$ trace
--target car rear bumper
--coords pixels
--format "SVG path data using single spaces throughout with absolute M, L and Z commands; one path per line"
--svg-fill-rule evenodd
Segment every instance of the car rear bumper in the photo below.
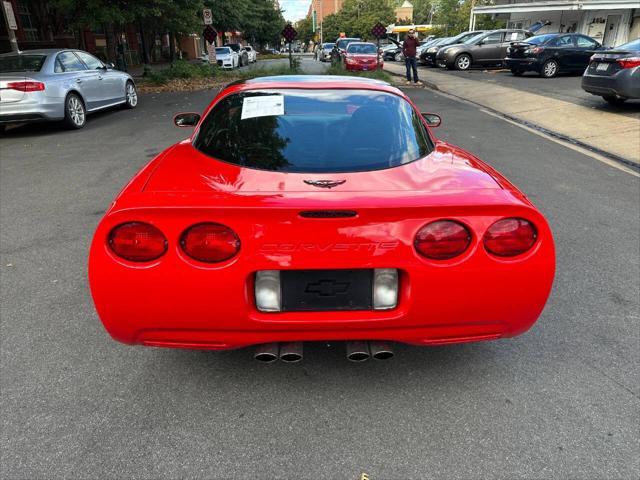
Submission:
M 26 95 L 23 99 L 17 102 L 4 103 L 0 103 L 0 124 L 49 120 L 60 120 L 64 118 L 64 98 L 51 98 L 44 95 Z
M 595 75 L 589 74 L 587 70 L 582 78 L 582 89 L 589 93 L 602 96 L 616 96 L 624 98 L 633 99 L 640 98 L 640 66 L 634 68 L 621 70 L 614 74 L 609 76 L 603 75 Z
M 515 336 L 527 330 L 534 324 L 544 307 L 551 288 L 555 267 L 553 239 L 544 218 L 533 209 L 511 210 L 511 214 L 530 218 L 538 228 L 538 243 L 521 258 L 505 260 L 490 256 L 481 246 L 482 230 L 495 221 L 496 216 L 463 217 L 462 221 L 480 225 L 473 244 L 461 258 L 446 264 L 426 260 L 415 252 L 413 241 L 416 229 L 435 218 L 415 218 L 404 220 L 392 230 L 381 225 L 373 230 L 368 223 L 343 229 L 334 227 L 320 235 L 295 235 L 295 226 L 285 223 L 263 224 L 259 244 L 252 225 L 238 209 L 219 219 L 237 232 L 240 238 L 254 239 L 244 243 L 238 256 L 222 264 L 204 265 L 187 259 L 173 239 L 165 256 L 149 265 L 132 264 L 115 257 L 106 242 L 110 229 L 132 217 L 129 209 L 109 215 L 101 222 L 94 237 L 89 260 L 89 275 L 92 295 L 99 315 L 106 329 L 114 339 L 127 344 L 190 348 L 228 349 L 269 342 L 376 339 L 422 345 L 463 342 Z M 396 268 L 399 272 L 399 293 L 397 307 L 391 310 L 330 311 L 264 313 L 256 308 L 254 296 L 254 277 L 257 270 L 357 269 Z M 135 216 L 136 220 L 155 223 L 171 239 L 179 238 L 184 227 L 211 218 L 211 212 L 188 214 L 182 211 L 173 215 L 165 208 L 162 212 L 141 209 Z M 272 212 L 269 217 L 284 213 Z
M 504 60 L 506 68 L 512 69 L 516 69 L 524 71 L 540 71 L 541 67 L 539 60 L 536 58 L 512 58 L 508 57 Z

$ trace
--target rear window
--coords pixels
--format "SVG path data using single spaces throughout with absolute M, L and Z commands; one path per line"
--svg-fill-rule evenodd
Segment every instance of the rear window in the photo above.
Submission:
M 19 54 L 15 55 L 0 56 L 0 72 L 38 72 L 41 70 L 47 56 L 46 55 L 28 54 Z
M 614 48 L 617 50 L 623 50 L 636 51 L 640 50 L 640 39 L 637 39 L 632 41 L 625 44 L 623 44 L 617 47 Z
M 374 44 L 365 44 L 351 43 L 347 48 L 347 52 L 353 54 L 377 54 L 377 49 Z
M 554 34 L 550 34 L 552 35 L 540 35 L 531 37 L 526 40 L 526 42 L 531 44 L 538 45 L 543 44 L 550 40 L 554 39 L 558 37 L 558 35 Z
M 360 40 L 352 39 L 341 39 L 336 42 L 337 47 L 341 49 L 346 49 L 349 43 L 356 42 Z
M 299 90 L 272 90 L 243 92 L 231 95 L 218 102 L 203 121 L 194 141 L 194 147 L 208 156 L 239 166 L 270 171 L 318 173 L 368 171 L 389 168 L 409 163 L 431 153 L 433 146 L 421 120 L 409 103 L 397 95 L 377 91 L 355 90 Z

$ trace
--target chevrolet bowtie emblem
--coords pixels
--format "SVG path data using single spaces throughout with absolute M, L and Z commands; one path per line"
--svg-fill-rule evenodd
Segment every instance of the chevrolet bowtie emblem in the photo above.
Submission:
M 344 184 L 347 180 L 304 180 L 304 183 L 313 186 L 321 188 L 333 188 L 340 185 Z

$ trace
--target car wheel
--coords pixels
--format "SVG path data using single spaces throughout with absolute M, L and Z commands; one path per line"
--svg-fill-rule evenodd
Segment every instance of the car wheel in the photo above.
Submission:
M 403 61 L 402 60 L 402 56 L 403 56 L 401 52 L 398 52 L 394 57 L 394 61 L 399 62 Z
M 64 123 L 67 128 L 72 129 L 79 129 L 84 127 L 86 122 L 86 112 L 84 104 L 81 98 L 76 93 L 70 93 L 65 100 L 65 112 Z
M 556 76 L 558 72 L 559 68 L 559 63 L 555 60 L 551 59 L 546 61 L 542 66 L 541 75 L 545 78 L 552 78 Z
M 603 99 L 609 103 L 610 104 L 616 106 L 623 104 L 627 99 L 614 96 L 603 96 Z
M 472 63 L 472 60 L 470 55 L 466 54 L 462 54 L 455 58 L 454 66 L 456 70 L 460 70 L 464 71 L 469 69 Z
M 124 106 L 128 109 L 132 109 L 136 107 L 138 102 L 138 99 L 136 87 L 132 81 L 127 81 L 125 89 L 125 102 Z
M 513 68 L 512 67 L 511 72 L 514 76 L 522 76 L 524 72 L 524 71 L 520 69 Z

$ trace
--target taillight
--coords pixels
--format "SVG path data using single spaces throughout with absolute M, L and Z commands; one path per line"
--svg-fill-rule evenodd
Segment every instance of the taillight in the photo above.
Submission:
M 626 58 L 618 59 L 617 62 L 623 69 L 632 68 L 634 68 L 640 66 L 640 57 L 630 57 Z
M 485 234 L 483 240 L 485 248 L 488 252 L 496 256 L 507 257 L 523 254 L 533 246 L 537 237 L 537 233 L 533 224 L 526 220 L 521 218 L 507 218 L 498 221 L 491 225 Z
M 31 81 L 20 81 L 16 82 L 9 82 L 6 88 L 20 91 L 24 92 L 45 91 L 45 84 L 41 82 Z
M 414 245 L 418 253 L 428 258 L 438 260 L 444 260 L 453 258 L 463 253 L 468 247 L 471 241 L 471 234 L 467 228 L 460 223 L 449 220 L 439 220 L 426 225 L 419 230 L 414 241 Z
M 181 235 L 180 244 L 184 252 L 190 257 L 201 262 L 212 263 L 222 262 L 231 258 L 236 255 L 240 248 L 240 240 L 234 231 L 228 227 L 220 224 L 212 223 L 200 223 L 189 228 Z
M 167 251 L 167 240 L 161 231 L 152 225 L 140 222 L 130 222 L 118 226 L 112 229 L 108 237 L 108 244 L 112 251 L 118 256 L 127 260 L 135 262 L 146 262 L 154 260 L 162 256 Z

